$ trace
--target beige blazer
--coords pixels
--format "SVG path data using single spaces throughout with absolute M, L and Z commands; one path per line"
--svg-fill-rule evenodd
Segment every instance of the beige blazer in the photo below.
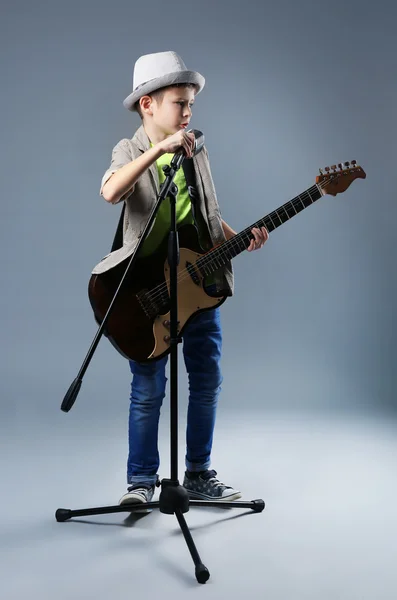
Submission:
M 120 200 L 126 202 L 123 227 L 123 246 L 105 256 L 92 270 L 92 274 L 98 274 L 106 272 L 130 256 L 133 252 L 140 238 L 160 189 L 157 164 L 153 163 L 142 175 L 131 190 L 124 195 Z M 197 204 L 211 239 L 212 247 L 224 242 L 226 238 L 223 231 L 220 212 L 210 168 L 207 150 L 204 146 L 201 152 L 193 158 L 196 181 L 199 197 Z M 111 163 L 104 175 L 101 184 L 100 195 L 104 185 L 114 172 L 150 148 L 150 141 L 142 125 L 136 132 L 132 139 L 122 139 L 113 149 Z M 225 266 L 214 273 L 217 290 L 232 295 L 234 290 L 234 281 L 232 265 L 229 261 Z

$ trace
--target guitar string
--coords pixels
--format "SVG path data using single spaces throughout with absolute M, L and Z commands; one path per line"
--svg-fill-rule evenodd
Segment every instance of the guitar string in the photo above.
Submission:
M 227 250 L 236 248 L 240 252 L 242 251 L 238 244 L 242 241 L 244 243 L 241 236 L 249 236 L 251 231 L 249 227 L 244 230 L 232 238 L 231 238 L 225 243 L 224 250 L 221 251 L 220 259 L 225 258 L 229 261 L 229 257 L 227 255 Z M 163 282 L 151 290 L 150 291 L 147 296 L 151 302 L 156 302 L 160 299 L 163 294 L 167 293 L 167 301 L 169 300 L 167 283 Z M 209 262 L 212 260 L 211 255 L 215 250 L 219 252 L 219 248 L 213 248 L 205 254 L 201 255 L 197 262 L 205 260 Z M 182 269 L 178 274 L 178 284 L 190 276 L 189 269 Z M 306 196 L 310 197 L 310 194 L 306 191 L 298 197 L 290 202 L 293 206 L 298 204 L 298 202 L 303 203 L 300 198 Z M 274 211 L 268 215 L 271 221 L 273 222 L 270 216 L 273 213 L 275 218 L 277 211 Z M 211 275 L 214 271 L 209 272 L 211 273 L 206 273 L 205 276 Z M 317 184 L 317 187 L 324 187 L 320 184 Z M 239 242 L 235 239 L 239 235 Z M 264 218 L 259 221 L 264 221 L 266 217 Z M 289 220 L 290 218 L 285 210 Z M 296 210 L 294 214 L 298 214 Z M 280 217 L 276 217 L 281 221 Z M 205 264 L 201 266 L 205 268 Z
M 285 207 L 292 205 L 297 215 L 298 213 L 294 208 L 300 203 L 306 208 L 315 202 L 311 198 L 309 190 L 316 186 L 320 190 L 326 187 L 332 180 L 331 178 L 318 184 L 315 184 L 310 188 L 292 200 L 286 203 L 281 207 L 273 211 L 255 223 L 264 222 L 267 218 L 274 225 L 271 215 L 278 219 L 282 224 L 288 221 L 281 221 L 277 211 L 283 209 L 289 220 L 291 219 Z M 227 251 L 237 249 L 239 254 L 242 251 L 238 244 L 245 241 L 241 238 L 252 235 L 250 227 L 248 227 L 225 242 L 222 250 L 218 247 L 213 248 L 199 258 L 196 263 L 206 261 L 211 262 L 212 259 L 211 254 L 216 252 L 220 253 L 220 260 L 225 259 L 228 261 L 231 259 L 227 256 Z M 147 295 L 148 299 L 152 302 L 156 302 L 161 298 L 163 294 L 167 293 L 167 301 L 169 300 L 167 283 L 164 282 L 151 289 Z M 178 273 L 177 281 L 180 283 L 191 275 L 186 267 Z M 311 200 L 311 204 L 307 206 L 303 204 L 302 199 L 307 199 L 308 196 Z M 349 170 L 341 171 L 334 173 L 337 175 L 341 173 L 347 173 Z M 211 275 L 214 271 L 208 272 L 205 276 Z M 205 269 L 205 265 L 200 265 Z
M 211 254 L 216 252 L 220 252 L 220 259 L 225 258 L 226 260 L 230 260 L 227 254 L 227 250 L 237 248 L 241 253 L 241 249 L 238 244 L 243 236 L 249 236 L 251 231 L 249 227 L 234 236 L 225 242 L 223 251 L 215 247 L 210 250 L 205 254 L 200 257 L 196 263 L 204 259 L 210 263 L 212 259 Z M 169 301 L 168 288 L 166 281 L 151 289 L 147 296 L 150 302 L 156 302 L 161 299 L 163 294 L 167 293 L 166 301 Z M 292 200 L 282 206 L 285 206 L 289 204 L 296 205 L 299 203 L 303 203 L 301 199 L 307 197 L 311 198 L 310 194 L 308 190 L 316 186 L 318 188 L 322 189 L 331 181 L 327 179 L 327 181 L 316 184 Z M 178 273 L 177 281 L 180 283 L 184 280 L 190 277 L 189 270 L 185 268 Z M 281 221 L 281 220 L 277 213 L 282 207 L 266 215 L 274 225 L 270 215 L 273 215 Z M 289 220 L 290 218 L 285 208 L 284 211 L 287 215 Z M 256 222 L 265 221 L 266 217 Z M 211 272 L 204 275 L 207 276 L 213 273 L 214 271 Z M 239 241 L 235 240 L 239 236 Z M 282 221 L 281 224 L 282 224 L 287 221 Z M 312 200 L 312 204 L 316 201 Z M 298 214 L 296 210 L 294 214 Z

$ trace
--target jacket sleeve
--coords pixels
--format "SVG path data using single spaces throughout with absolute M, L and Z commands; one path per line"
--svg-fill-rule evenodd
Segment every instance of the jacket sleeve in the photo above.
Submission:
M 105 184 L 116 171 L 133 160 L 130 147 L 129 140 L 125 138 L 119 141 L 112 151 L 111 163 L 109 167 L 104 174 L 102 178 L 101 183 L 99 194 L 102 196 L 103 188 Z M 120 198 L 119 203 L 125 200 L 134 192 L 134 186 L 129 190 Z

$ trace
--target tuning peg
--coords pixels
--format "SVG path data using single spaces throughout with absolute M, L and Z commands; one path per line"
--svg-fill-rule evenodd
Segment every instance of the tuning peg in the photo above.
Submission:
M 332 165 L 331 168 L 335 173 L 337 167 L 335 166 L 337 165 Z
M 347 167 L 349 167 L 350 163 L 351 162 L 346 162 L 343 164 Z
M 352 160 L 351 163 L 353 166 L 356 166 L 357 162 L 356 160 Z
M 328 165 L 326 168 L 325 166 L 325 171 L 328 173 L 330 171 L 330 167 Z
M 343 167 L 342 163 L 339 163 L 338 166 L 341 171 L 343 168 Z
M 324 175 L 323 171 L 320 167 L 319 170 L 319 171 L 321 175 Z

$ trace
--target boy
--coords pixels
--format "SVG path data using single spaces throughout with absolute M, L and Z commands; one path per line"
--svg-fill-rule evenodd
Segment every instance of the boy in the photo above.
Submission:
M 143 123 L 132 139 L 123 139 L 114 147 L 110 167 L 103 176 L 100 193 L 108 203 L 125 202 L 123 233 L 123 245 L 106 256 L 94 269 L 92 273 L 103 273 L 131 255 L 138 242 L 164 178 L 162 166 L 170 163 L 174 153 L 183 150 L 187 160 L 192 158 L 196 186 L 193 210 L 183 169 L 179 169 L 174 180 L 178 187 L 177 204 L 177 224 L 196 223 L 203 247 L 208 249 L 237 234 L 221 218 L 210 169 L 206 147 L 193 159 L 194 135 L 185 131 L 191 119 L 195 96 L 203 89 L 205 80 L 199 73 L 187 70 L 183 60 L 174 52 L 161 52 L 140 57 L 134 67 L 133 91 L 123 102 L 127 110 L 138 111 Z M 186 436 L 186 469 L 183 484 L 191 498 L 219 500 L 233 500 L 241 497 L 240 492 L 218 481 L 216 471 L 209 469 L 217 402 L 222 380 L 220 361 L 222 336 L 218 308 L 199 313 L 186 327 L 183 336 L 183 353 L 189 380 L 189 399 Z M 120 503 L 145 503 L 151 501 L 158 478 L 159 456 L 157 444 L 160 410 L 165 393 L 166 380 L 165 369 L 168 356 L 162 359 L 148 363 L 129 362 L 132 375 L 129 420 L 129 451 L 127 465 L 127 492 L 120 498 Z M 164 200 L 158 212 L 154 223 L 140 251 L 141 255 L 153 253 L 167 234 L 169 226 L 169 204 Z M 214 273 L 210 290 L 216 295 L 233 295 L 233 273 L 230 263 Z M 262 247 L 268 236 L 266 228 L 252 230 L 253 238 L 247 250 L 251 251 Z

